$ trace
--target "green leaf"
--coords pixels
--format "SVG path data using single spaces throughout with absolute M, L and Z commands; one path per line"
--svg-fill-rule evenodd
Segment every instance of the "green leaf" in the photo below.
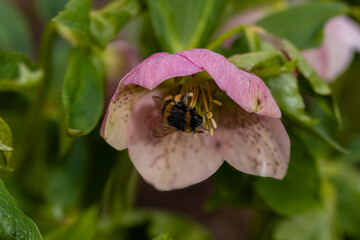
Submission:
M 12 138 L 12 134 L 10 129 L 6 122 L 0 117 L 0 150 L 6 159 L 6 163 L 10 161 L 13 149 L 12 148 L 12 142 L 13 142 Z
M 235 169 L 227 163 L 225 162 L 215 174 L 210 178 L 216 187 L 216 191 L 214 193 L 206 203 L 205 208 L 210 211 L 215 210 L 224 206 L 233 206 L 237 207 L 246 205 L 251 203 L 253 199 L 253 192 L 252 183 L 255 177 L 247 174 L 244 174 Z M 232 184 L 236 182 L 236 185 Z
M 288 39 L 300 48 L 313 48 L 318 47 L 321 43 L 323 27 L 329 19 L 341 14 L 345 14 L 348 10 L 347 6 L 343 3 L 337 2 L 313 2 L 290 8 L 284 10 L 265 17 L 257 22 L 257 24 L 275 35 Z
M 292 60 L 296 60 L 297 62 L 297 67 L 299 71 L 309 82 L 311 86 L 315 93 L 322 95 L 329 95 L 331 92 L 331 90 L 327 83 L 322 79 L 320 77 L 315 71 L 306 61 L 299 50 L 290 42 L 284 39 L 282 43 L 283 43 L 283 47 L 285 51 L 289 56 Z
M 283 180 L 279 180 L 271 178 L 258 178 L 255 184 L 255 188 L 257 192 L 273 210 L 279 214 L 286 215 L 290 215 L 302 213 L 310 209 L 314 209 L 320 206 L 320 200 L 318 192 L 320 184 L 317 168 L 314 158 L 308 153 L 308 151 L 302 142 L 294 135 L 290 135 L 291 139 L 291 155 L 288 172 Z
M 29 56 L 33 55 L 31 36 L 30 29 L 27 22 L 25 18 L 18 9 L 13 6 L 13 1 L 0 0 L 0 49 L 8 51 L 15 51 L 20 52 Z
M 37 227 L 33 221 L 25 215 L 17 205 L 14 199 L 10 194 L 6 188 L 2 180 L 0 179 L 0 232 L 0 239 L 5 240 L 20 240 L 24 239 L 33 240 L 42 239 L 41 235 Z
M 292 119 L 304 130 L 318 138 L 323 140 L 335 149 L 345 154 L 349 154 L 348 150 L 347 150 L 334 140 L 334 136 L 338 135 L 338 122 L 336 110 L 334 106 L 333 100 L 331 96 L 324 96 L 314 95 L 313 98 L 307 98 L 308 106 L 308 115 L 312 118 L 318 121 L 316 124 L 310 124 L 307 122 L 301 121 L 297 121 L 300 119 L 294 118 Z M 318 152 L 322 151 L 318 148 Z
M 70 58 L 69 66 L 66 73 L 62 91 L 63 104 L 66 112 L 66 120 L 69 134 L 73 136 L 79 136 L 89 133 L 96 125 L 101 115 L 104 102 L 104 77 L 103 66 L 100 58 L 92 53 L 80 48 L 75 48 L 71 57 Z
M 283 112 L 292 117 L 290 118 L 295 118 L 300 121 L 311 126 L 316 123 L 316 119 L 311 119 L 305 112 L 305 105 L 301 95 L 300 94 L 298 85 L 297 80 L 291 73 L 284 73 L 274 77 L 272 77 L 267 80 L 269 89 L 270 89 L 272 94 L 282 111 Z
M 244 54 L 238 54 L 231 56 L 228 60 L 239 68 L 240 68 L 246 71 L 250 71 L 261 64 L 267 63 L 268 67 L 271 63 L 272 66 L 278 66 L 284 64 L 285 60 L 285 59 L 279 50 L 267 50 L 265 51 L 251 52 Z
M 9 90 L 18 91 L 29 88 L 39 83 L 43 76 L 43 71 L 34 63 L 30 59 L 24 55 L 17 53 L 0 51 L 0 91 L 7 91 Z
M 96 42 L 103 47 L 105 47 L 107 43 L 116 38 L 117 34 L 126 23 L 131 19 L 139 14 L 141 9 L 141 5 L 138 1 L 130 0 L 117 0 L 119 1 L 114 1 L 100 10 L 93 11 L 91 14 L 90 30 L 95 39 Z
M 192 220 L 182 216 L 157 210 L 139 209 L 127 212 L 121 216 L 120 225 L 125 228 L 129 228 L 137 226 L 143 226 L 147 227 L 147 232 L 150 238 L 154 238 L 165 232 L 169 234 L 173 239 L 200 240 L 208 240 L 212 239 L 209 233 L 200 225 Z
M 277 240 L 281 240 L 285 239 L 290 240 L 314 240 L 312 239 L 321 240 L 331 240 L 340 239 L 336 237 L 335 230 L 336 229 L 333 225 L 326 212 L 319 210 L 311 211 L 304 214 L 292 217 L 288 220 L 284 220 L 279 223 L 276 228 L 273 239 Z
M 207 233 L 205 229 L 195 222 L 175 214 L 171 214 L 163 212 L 153 211 L 151 217 L 151 223 L 149 227 L 149 232 L 151 236 L 156 236 L 163 232 L 167 231 L 175 239 L 198 240 L 210 240 L 211 238 L 209 234 Z
M 199 47 L 203 47 L 206 42 L 210 37 L 211 32 L 212 33 L 227 2 L 226 0 L 174 0 L 170 1 L 166 0 L 148 0 L 147 2 L 149 6 L 150 14 L 153 25 L 158 38 L 164 50 L 174 53 L 180 51 Z
M 97 223 L 98 211 L 96 207 L 92 207 L 80 215 L 76 220 L 52 233 L 45 238 L 47 240 L 77 240 L 81 239 L 82 240 L 89 240 L 94 239 L 97 227 Z
M 336 218 L 335 211 L 335 192 L 333 186 L 328 182 L 323 182 L 321 191 L 323 196 L 322 197 L 324 200 L 324 208 L 311 210 L 299 215 L 292 216 L 287 219 L 282 220 L 275 226 L 275 230 L 273 234 L 273 239 L 280 240 L 286 239 L 289 240 L 336 240 L 341 239 L 339 235 L 338 230 L 335 225 Z
M 271 49 L 273 50 L 267 50 L 263 51 L 253 52 L 242 54 L 238 54 L 231 56 L 228 60 L 236 66 L 244 70 L 252 73 L 262 78 L 266 78 L 279 75 L 279 74 L 293 71 L 296 66 L 296 61 L 287 62 L 281 52 L 277 50 Z
M 92 0 L 70 0 L 66 5 L 64 10 L 57 15 L 53 20 L 73 30 L 79 31 L 81 33 L 88 36 L 89 32 L 90 16 L 90 12 L 92 5 Z
M 338 223 L 340 227 L 346 234 L 354 239 L 360 238 L 360 231 L 358 223 L 360 222 L 360 210 L 359 206 L 360 200 L 360 187 L 358 183 L 360 183 L 360 173 L 358 169 L 350 165 L 346 165 L 341 162 L 332 163 L 328 162 L 323 162 L 322 165 L 326 170 L 326 175 L 334 185 L 336 187 L 337 197 L 337 206 Z
M 70 0 L 66 6 L 64 11 L 60 12 L 53 20 L 67 28 L 60 28 L 60 32 L 67 38 L 76 45 L 84 45 L 88 43 L 94 43 L 102 48 L 104 48 L 111 40 L 115 39 L 120 30 L 129 20 L 138 15 L 141 9 L 141 4 L 136 0 L 118 0 L 112 2 L 100 9 L 91 11 L 92 4 L 92 0 Z
M 55 0 L 57 1 L 49 0 L 36 0 L 36 7 L 39 14 L 45 22 L 48 22 L 49 21 L 58 14 L 58 12 L 62 10 L 68 1 L 66 0 Z
M 172 240 L 174 239 L 170 237 L 168 233 L 163 233 L 158 236 L 159 237 L 154 238 L 154 240 Z

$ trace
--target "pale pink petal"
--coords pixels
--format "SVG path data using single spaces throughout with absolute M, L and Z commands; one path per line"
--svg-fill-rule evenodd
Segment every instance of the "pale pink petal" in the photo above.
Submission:
M 152 100 L 154 92 L 150 92 L 144 96 L 134 105 L 129 126 L 129 145 L 128 149 L 130 157 L 139 173 L 143 176 L 145 180 L 160 190 L 169 190 L 181 188 L 203 181 L 213 174 L 223 162 L 222 157 L 214 150 L 204 145 L 201 137 L 194 138 L 193 134 L 186 134 L 182 132 L 173 133 L 162 138 L 155 139 L 151 136 L 153 129 L 159 121 L 162 121 L 161 116 L 160 109 L 156 108 Z
M 100 133 L 109 144 L 115 148 L 119 150 L 124 149 L 128 147 L 128 125 L 131 111 L 134 104 L 139 98 L 148 92 L 148 90 L 137 85 L 132 84 L 130 85 L 120 85 L 116 93 L 113 97 L 108 107 L 107 112 L 103 121 Z
M 206 71 L 215 81 L 221 90 L 222 89 L 231 98 L 245 110 L 249 112 L 254 112 L 260 115 L 275 118 L 281 118 L 281 113 L 279 108 L 272 96 L 269 90 L 262 80 L 256 76 L 239 69 L 225 58 L 221 55 L 205 49 L 192 49 L 190 50 L 176 53 L 176 54 L 184 57 L 200 68 Z
M 302 52 L 305 58 L 314 68 L 319 75 L 324 79 L 328 81 L 331 81 L 335 79 L 345 71 L 351 62 L 355 51 L 360 51 L 360 27 L 348 17 L 342 16 L 332 19 L 325 26 L 323 43 L 320 48 L 306 50 Z
M 267 177 L 272 177 L 282 179 L 286 173 L 288 165 L 290 152 L 290 141 L 285 129 L 280 119 L 262 117 L 252 113 L 248 113 L 237 107 L 237 111 L 235 111 L 231 114 L 226 116 L 222 115 L 217 118 L 219 128 L 214 131 L 214 136 L 208 136 L 204 137 L 205 142 L 210 146 L 218 151 L 222 155 L 225 160 L 235 168 L 246 173 Z

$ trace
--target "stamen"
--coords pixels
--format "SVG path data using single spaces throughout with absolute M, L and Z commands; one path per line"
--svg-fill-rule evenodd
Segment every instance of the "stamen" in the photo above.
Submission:
M 210 119 L 214 116 L 213 115 L 212 112 L 207 112 L 206 115 L 207 118 Z
M 218 106 L 222 106 L 222 103 L 214 99 L 212 99 L 211 102 L 212 102 L 218 105 Z
M 212 111 L 212 97 L 211 93 L 209 89 L 209 85 L 206 89 L 207 89 L 207 91 L 209 99 L 209 110 Z
M 215 130 L 217 128 L 217 124 L 214 118 L 212 118 L 210 119 L 213 127 Z
M 202 86 L 200 86 L 202 94 L 203 100 L 204 105 L 206 112 L 209 112 L 209 110 L 205 94 L 204 90 Z
M 214 135 L 214 131 L 213 127 L 210 127 L 210 135 L 213 136 Z
M 198 97 L 199 93 L 199 89 L 198 88 L 194 88 L 193 92 L 193 96 L 189 106 L 192 108 L 194 108 L 197 102 Z

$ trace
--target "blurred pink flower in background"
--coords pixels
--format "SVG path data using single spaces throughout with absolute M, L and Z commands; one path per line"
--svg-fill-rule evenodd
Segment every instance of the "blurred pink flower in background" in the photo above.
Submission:
M 347 69 L 353 58 L 355 51 L 360 52 L 360 29 L 359 25 L 346 16 L 339 16 L 328 21 L 325 27 L 323 41 L 320 48 L 306 50 L 302 51 L 305 58 L 314 68 L 319 75 L 326 81 L 333 81 Z
M 140 174 L 150 183 L 160 190 L 169 190 L 186 187 L 204 180 L 213 174 L 225 160 L 235 168 L 246 173 L 277 178 L 283 178 L 287 170 L 289 158 L 290 145 L 289 138 L 280 120 L 281 112 L 268 89 L 261 79 L 254 75 L 241 70 L 231 63 L 223 56 L 205 49 L 193 49 L 174 54 L 164 53 L 157 53 L 147 58 L 126 75 L 121 81 L 109 105 L 101 130 L 101 134 L 108 143 L 118 150 L 128 148 L 130 157 Z M 153 103 L 152 96 L 164 97 L 170 94 L 178 94 L 190 90 L 194 92 L 192 99 L 197 109 L 206 110 L 205 121 L 212 134 L 200 134 L 196 136 L 179 131 L 161 138 L 152 138 L 152 131 L 159 122 L 163 121 L 160 109 Z M 222 106 L 213 106 L 213 99 L 222 101 Z
M 253 24 L 258 20 L 265 16 L 266 15 L 268 10 L 266 6 L 260 6 L 262 7 L 257 7 L 246 10 L 239 13 L 234 16 L 223 26 L 221 28 L 216 35 L 219 35 L 237 26 L 242 25 L 249 24 Z M 222 44 L 226 48 L 230 48 L 232 43 L 234 42 L 237 36 L 238 35 L 234 35 L 230 37 Z
M 127 42 L 122 40 L 117 39 L 108 44 L 106 49 L 104 53 L 104 60 L 107 76 L 106 102 L 109 102 L 111 97 L 113 93 L 116 89 L 120 79 L 126 75 L 131 69 L 141 62 L 141 57 L 137 50 L 131 45 Z

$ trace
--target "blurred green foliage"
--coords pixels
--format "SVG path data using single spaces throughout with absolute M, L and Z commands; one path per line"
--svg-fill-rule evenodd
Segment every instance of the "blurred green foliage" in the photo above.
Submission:
M 196 1 L 112 0 L 107 2 L 86 0 L 37 0 L 29 10 L 12 1 L 0 0 L 0 173 L 10 193 L 0 179 L 0 239 L 42 239 L 40 232 L 47 239 L 115 239 L 198 240 L 213 239 L 217 232 L 207 224 L 207 229 L 191 214 L 177 214 L 164 209 L 138 207 L 139 176 L 125 151 L 118 152 L 106 144 L 99 134 L 100 120 L 104 113 L 105 98 L 113 92 L 106 92 L 108 72 L 104 60 L 108 43 L 117 38 L 133 41 L 144 56 L 159 51 L 175 52 L 192 48 L 210 46 L 213 50 L 225 54 L 233 64 L 262 78 L 271 91 L 283 114 L 282 120 L 291 139 L 291 158 L 287 175 L 281 180 L 252 176 L 239 172 L 226 163 L 210 178 L 215 188 L 203 208 L 210 214 L 215 214 L 223 208 L 252 210 L 248 225 L 250 229 L 244 234 L 252 239 L 359 239 L 360 203 L 360 141 L 359 80 L 360 58 L 358 54 L 346 72 L 329 86 L 303 58 L 299 49 L 318 47 L 322 42 L 324 23 L 337 15 L 350 13 L 356 19 L 356 12 L 343 1 L 313 1 L 295 6 L 289 1 Z M 257 21 L 256 25 L 244 25 L 223 33 L 219 30 L 230 17 L 251 7 L 268 8 L 272 13 Z M 33 27 L 39 23 L 44 30 L 39 37 Z M 225 48 L 223 42 L 235 36 L 235 40 Z

